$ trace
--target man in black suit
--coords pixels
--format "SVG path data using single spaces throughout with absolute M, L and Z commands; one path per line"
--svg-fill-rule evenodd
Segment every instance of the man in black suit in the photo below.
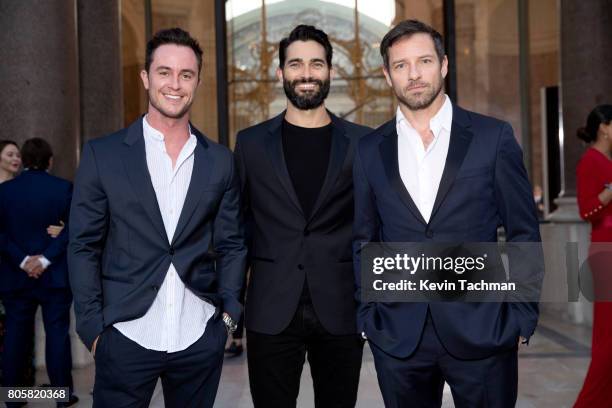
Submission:
M 166 407 L 212 407 L 220 378 L 224 344 L 227 336 L 226 327 L 231 331 L 240 317 L 242 308 L 238 299 L 245 270 L 246 248 L 244 243 L 239 201 L 239 185 L 231 151 L 208 139 L 189 124 L 189 112 L 200 77 L 202 50 L 186 31 L 176 28 L 158 32 L 148 43 L 145 64 L 141 77 L 149 98 L 148 112 L 127 128 L 86 143 L 76 179 L 70 221 L 69 272 L 75 299 L 77 330 L 86 346 L 91 349 L 96 361 L 96 376 L 94 388 L 94 407 L 147 406 L 159 377 L 162 382 Z
M 361 364 L 363 341 L 357 336 L 355 320 L 356 306 L 353 296 L 351 241 L 353 214 L 352 167 L 354 148 L 359 138 L 371 130 L 338 118 L 325 108 L 324 101 L 329 91 L 332 68 L 332 48 L 326 34 L 315 27 L 300 25 L 280 42 L 278 77 L 283 83 L 288 102 L 286 111 L 272 119 L 238 133 L 235 155 L 241 180 L 246 219 L 249 229 L 252 272 L 247 294 L 246 317 L 248 362 L 251 391 L 255 407 L 294 407 L 299 389 L 300 377 L 306 354 L 310 364 L 317 407 L 351 407 L 355 405 Z

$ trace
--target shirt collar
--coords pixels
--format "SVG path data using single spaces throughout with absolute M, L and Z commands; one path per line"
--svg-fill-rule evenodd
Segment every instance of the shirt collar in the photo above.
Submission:
M 149 124 L 147 120 L 146 114 L 143 118 L 143 131 L 144 137 L 157 142 L 161 142 L 165 141 L 164 136 L 161 132 L 154 128 Z M 189 132 L 190 136 L 188 142 L 190 143 L 196 138 L 192 131 L 190 124 L 188 124 Z
M 434 116 L 430 120 L 430 128 L 436 139 L 442 128 L 446 129 L 449 133 L 451 131 L 453 110 L 452 109 L 452 104 L 449 97 L 445 93 L 445 100 L 442 106 Z M 414 129 L 402 112 L 399 105 L 396 112 L 396 125 L 399 126 L 402 122 L 409 128 Z

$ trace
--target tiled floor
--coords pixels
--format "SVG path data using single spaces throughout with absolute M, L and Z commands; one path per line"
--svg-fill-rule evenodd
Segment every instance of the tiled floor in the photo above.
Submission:
M 554 408 L 571 407 L 579 391 L 589 363 L 590 343 L 590 329 L 583 326 L 569 324 L 558 320 L 554 316 L 544 315 L 541 319 L 539 328 L 528 347 L 520 351 L 519 366 L 519 396 L 517 406 L 523 408 Z M 215 407 L 224 408 L 241 408 L 252 407 L 248 385 L 246 359 L 244 355 L 238 358 L 226 360 Z M 383 407 L 371 353 L 366 346 L 362 368 L 357 408 L 376 408 Z M 77 407 L 90 407 L 92 402 L 90 392 L 93 381 L 93 366 L 73 370 L 77 395 L 82 398 Z M 312 385 L 309 368 L 304 367 L 298 403 L 299 408 L 314 407 Z M 163 399 L 159 383 L 150 407 L 163 407 Z M 450 391 L 447 386 L 444 396 L 443 407 L 453 407 Z M 29 403 L 30 407 L 50 407 L 54 404 Z M 46 375 L 39 372 L 39 381 L 44 383 Z

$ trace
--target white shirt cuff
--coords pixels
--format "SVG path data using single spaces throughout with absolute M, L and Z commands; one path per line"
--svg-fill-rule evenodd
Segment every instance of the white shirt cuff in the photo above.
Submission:
M 44 268 L 42 269 L 47 269 L 51 264 L 51 263 L 46 257 L 42 256 L 38 259 L 38 260 L 42 266 Z
M 26 256 L 22 261 L 19 266 L 21 269 L 26 270 L 24 269 L 25 265 L 30 257 L 28 256 Z

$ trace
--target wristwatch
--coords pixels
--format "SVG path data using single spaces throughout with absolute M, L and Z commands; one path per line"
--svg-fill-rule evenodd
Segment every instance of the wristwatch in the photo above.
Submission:
M 604 187 L 608 190 L 612 191 L 612 183 L 608 183 L 604 184 Z
M 224 313 L 223 316 L 223 321 L 226 327 L 229 334 L 233 334 L 236 330 L 237 328 L 237 324 L 229 315 Z

